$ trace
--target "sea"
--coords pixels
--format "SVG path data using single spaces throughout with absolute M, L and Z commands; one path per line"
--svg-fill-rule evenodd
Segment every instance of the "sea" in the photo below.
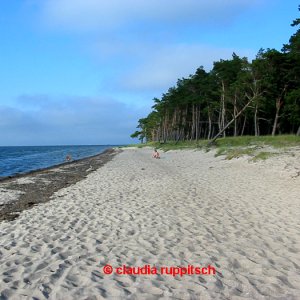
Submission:
M 28 172 L 53 166 L 66 162 L 67 155 L 71 156 L 72 160 L 73 161 L 92 156 L 99 154 L 109 148 L 116 146 L 117 145 L 81 145 L 79 146 L 0 146 L 0 178 L 2 177 L 13 176 L 19 174 L 24 174 Z

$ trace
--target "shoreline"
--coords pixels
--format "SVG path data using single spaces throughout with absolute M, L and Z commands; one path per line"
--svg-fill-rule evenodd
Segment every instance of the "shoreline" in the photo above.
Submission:
M 109 148 L 98 154 L 73 161 L 63 163 L 49 167 L 35 170 L 22 174 L 17 174 L 12 176 L 8 176 L 0 178 L 0 192 L 5 193 L 13 191 L 16 192 L 16 197 L 11 201 L 0 203 L 0 222 L 5 220 L 10 221 L 18 217 L 21 212 L 34 206 L 35 205 L 49 201 L 52 195 L 59 190 L 75 183 L 85 178 L 90 173 L 96 170 L 112 159 L 116 155 L 121 151 L 115 148 Z
M 105 149 L 103 152 L 90 156 L 85 157 L 78 159 L 69 161 L 66 161 L 56 164 L 46 167 L 24 172 L 25 173 L 17 173 L 10 175 L 4 176 L 0 176 L 0 184 L 8 180 L 23 177 L 29 175 L 34 175 L 32 174 L 38 173 L 56 168 L 61 167 L 59 166 L 69 165 L 75 163 L 91 158 L 96 157 L 105 153 L 107 150 L 116 149 L 115 147 Z M 30 147 L 32 146 L 27 146 Z
M 18 218 L 10 222 L 0 222 L 0 265 L 2 271 L 0 275 L 0 295 L 5 299 L 158 299 L 300 299 L 299 268 L 300 225 L 299 221 L 300 205 L 299 197 L 300 187 L 300 176 L 294 176 L 300 168 L 300 153 L 285 153 L 262 162 L 248 162 L 247 158 L 227 160 L 222 156 L 214 157 L 215 151 L 206 152 L 195 150 L 173 150 L 161 153 L 161 159 L 152 159 L 152 149 L 121 149 L 108 163 L 73 184 L 65 186 L 53 194 L 50 201 L 36 205 L 20 214 Z M 20 180 L 19 184 L 28 182 L 31 177 Z M 216 272 L 206 273 L 209 268 Z

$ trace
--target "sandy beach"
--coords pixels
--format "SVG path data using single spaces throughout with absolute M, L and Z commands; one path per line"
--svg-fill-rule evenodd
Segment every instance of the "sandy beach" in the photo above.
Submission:
M 47 202 L 38 204 L 19 213 L 18 217 L 11 221 L 4 220 L 0 224 L 0 299 L 300 299 L 300 162 L 299 149 L 275 156 L 266 161 L 250 162 L 245 158 L 226 160 L 221 156 L 216 158 L 213 150 L 207 153 L 198 150 L 170 151 L 161 154 L 161 159 L 151 159 L 151 149 L 126 148 L 98 169 L 90 172 L 78 182 L 56 190 Z M 196 270 L 209 267 L 216 269 L 216 274 L 182 274 Z M 133 267 L 156 270 L 156 274 L 129 274 Z M 176 275 L 163 273 L 163 267 L 182 272 Z M 7 194 L 10 199 L 17 199 L 20 193 L 16 191 Z M 33 174 L 26 178 L 27 182 L 40 175 Z M 6 189 L 2 183 L 0 187 L 0 194 Z

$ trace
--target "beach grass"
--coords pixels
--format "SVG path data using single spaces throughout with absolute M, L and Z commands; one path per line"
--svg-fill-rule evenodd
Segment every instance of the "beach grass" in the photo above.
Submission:
M 264 151 L 260 152 L 253 157 L 252 160 L 252 161 L 265 160 L 269 158 L 270 157 L 277 155 L 277 153 L 268 152 Z
M 234 158 L 238 158 L 243 156 L 245 155 L 252 156 L 254 152 L 254 149 L 252 148 L 238 148 L 240 147 L 228 148 L 223 147 L 218 149 L 215 155 L 217 158 L 217 156 L 226 155 L 226 159 L 230 160 Z
M 299 146 L 300 144 L 300 136 L 292 135 L 280 135 L 276 136 L 249 136 L 233 137 L 229 137 L 221 138 L 216 141 L 216 146 L 219 147 L 236 147 L 257 146 L 271 146 L 275 148 L 289 147 L 294 146 Z
M 212 146 L 208 146 L 209 140 L 202 140 L 194 141 L 196 140 L 182 141 L 168 141 L 164 143 L 154 142 L 149 142 L 141 144 L 133 144 L 127 146 L 140 148 L 145 147 L 151 147 L 160 149 L 165 152 L 170 150 L 193 149 L 199 149 L 209 151 L 216 148 L 216 152 L 215 156 L 219 156 L 223 155 L 227 159 L 239 158 L 246 155 L 252 157 L 252 161 L 263 160 L 277 154 L 273 151 L 298 146 L 300 146 L 300 136 L 290 135 L 278 135 L 276 136 L 247 136 L 231 137 L 219 138 Z M 259 151 L 266 147 L 271 148 L 267 151 Z
M 300 146 L 300 137 L 293 135 L 279 135 L 277 136 L 261 136 L 255 137 L 251 136 L 222 138 L 217 141 L 215 146 L 217 149 L 216 156 L 225 155 L 227 159 L 239 158 L 245 155 L 252 157 L 251 161 L 265 160 L 268 158 L 277 154 L 276 151 L 296 146 Z M 263 148 L 268 148 L 268 151 L 259 151 Z

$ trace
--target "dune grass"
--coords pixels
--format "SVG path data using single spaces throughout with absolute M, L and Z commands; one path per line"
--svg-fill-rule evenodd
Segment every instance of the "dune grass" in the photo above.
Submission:
M 177 142 L 173 141 L 167 141 L 166 143 L 152 142 L 141 144 L 127 145 L 140 148 L 143 147 L 151 147 L 160 149 L 164 151 L 186 149 L 201 149 L 209 152 L 212 148 L 217 150 L 215 156 L 225 155 L 226 159 L 231 159 L 240 157 L 246 155 L 252 157 L 252 161 L 264 160 L 271 156 L 276 155 L 273 151 L 260 151 L 260 149 L 267 147 L 278 149 L 300 146 L 300 136 L 290 135 L 279 135 L 277 136 L 259 136 L 257 137 L 253 136 L 231 137 L 219 138 L 213 146 L 208 146 L 208 140 L 188 141 L 181 141 Z
M 165 143 L 153 142 L 149 142 L 141 144 L 134 144 L 127 145 L 131 147 L 133 146 L 139 148 L 147 147 L 151 147 L 163 150 L 164 151 L 174 150 L 185 149 L 191 149 L 202 148 L 206 146 L 207 145 L 207 141 L 203 140 L 199 141 L 181 141 L 177 142 L 173 141 L 168 141 Z
M 256 136 L 258 137 L 253 136 L 231 137 L 221 138 L 216 141 L 216 146 L 219 147 L 225 146 L 226 147 L 235 147 L 258 146 L 271 146 L 275 148 L 289 147 L 294 146 L 300 145 L 300 136 L 292 135 L 280 135 L 276 136 Z
M 251 160 L 255 162 L 256 161 L 261 160 L 265 160 L 269 158 L 270 157 L 277 155 L 279 153 L 275 153 L 263 151 L 261 152 L 260 152 L 254 156 Z
M 255 137 L 251 136 L 222 138 L 218 140 L 215 145 L 217 149 L 216 156 L 225 155 L 227 159 L 237 158 L 246 155 L 252 157 L 252 161 L 264 160 L 277 154 L 273 152 L 280 149 L 282 149 L 296 146 L 300 146 L 300 137 L 292 135 L 280 135 L 278 136 L 263 136 Z M 259 150 L 266 147 L 274 148 L 274 151 L 261 151 Z

